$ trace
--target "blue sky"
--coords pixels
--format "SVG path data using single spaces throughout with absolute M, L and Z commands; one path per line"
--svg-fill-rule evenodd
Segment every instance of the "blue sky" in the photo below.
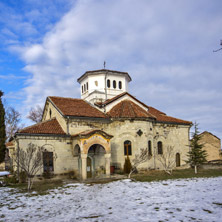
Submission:
M 213 50 L 220 47 L 222 20 L 221 10 L 222 6 L 222 1 L 218 0 L 177 0 L 142 0 L 138 1 L 132 0 L 84 0 L 80 1 L 64 0 L 45 1 L 41 0 L 22 0 L 18 1 L 0 0 L 0 47 L 1 51 L 0 58 L 0 89 L 5 92 L 5 98 L 8 104 L 13 106 L 23 114 L 24 120 L 30 107 L 38 104 L 43 105 L 47 96 L 59 96 L 80 97 L 79 85 L 75 80 L 87 70 L 101 69 L 105 59 L 109 69 L 129 72 L 133 80 L 130 84 L 129 92 L 145 103 L 167 113 L 169 115 L 188 120 L 198 122 L 201 131 L 207 130 L 222 138 L 222 72 L 222 51 L 213 54 Z

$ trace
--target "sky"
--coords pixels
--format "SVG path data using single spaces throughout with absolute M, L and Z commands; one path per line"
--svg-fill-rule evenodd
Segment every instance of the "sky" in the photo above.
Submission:
M 5 93 L 4 98 L 8 105 L 15 107 L 22 115 L 24 124 L 28 124 L 26 117 L 29 110 L 37 105 L 43 106 L 47 96 L 59 96 L 80 98 L 80 87 L 76 80 L 86 71 L 91 70 L 102 69 L 105 60 L 107 69 L 128 72 L 133 79 L 129 86 L 129 92 L 143 102 L 164 112 L 168 115 L 198 123 L 200 131 L 209 131 L 222 139 L 222 50 L 215 53 L 212 51 L 220 48 L 220 39 L 222 39 L 222 16 L 221 12 L 222 0 L 176 0 L 89 0 L 17 0 L 0 0 L 0 89 Z

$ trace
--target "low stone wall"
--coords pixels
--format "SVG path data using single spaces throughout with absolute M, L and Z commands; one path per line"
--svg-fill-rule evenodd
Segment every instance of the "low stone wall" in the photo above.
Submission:
M 207 163 L 205 164 L 204 164 L 200 167 L 203 169 L 222 169 L 222 163 Z

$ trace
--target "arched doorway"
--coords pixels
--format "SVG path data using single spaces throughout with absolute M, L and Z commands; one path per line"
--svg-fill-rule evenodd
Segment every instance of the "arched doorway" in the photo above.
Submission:
M 98 144 L 94 144 L 92 145 L 91 145 L 88 151 L 87 160 L 87 178 L 95 177 L 96 176 L 100 176 L 103 174 L 105 174 L 105 153 L 106 153 L 105 149 L 102 145 Z
M 178 153 L 176 153 L 176 167 L 179 167 L 180 165 L 180 154 Z

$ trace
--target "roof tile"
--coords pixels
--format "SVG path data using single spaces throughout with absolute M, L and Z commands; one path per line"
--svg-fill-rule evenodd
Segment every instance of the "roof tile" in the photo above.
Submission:
M 25 128 L 19 131 L 18 133 L 37 134 L 52 134 L 61 135 L 65 135 L 65 133 L 60 125 L 56 119 L 57 118 L 53 118 L 53 119 L 42 122 Z
M 69 116 L 86 117 L 103 118 L 107 118 L 107 116 L 102 112 L 95 108 L 85 101 L 81 99 L 66 98 L 60 97 L 49 97 L 49 98 L 63 114 Z
M 129 100 L 123 100 L 113 107 L 107 114 L 114 118 L 155 118 L 155 117 L 145 110 L 131 101 Z

